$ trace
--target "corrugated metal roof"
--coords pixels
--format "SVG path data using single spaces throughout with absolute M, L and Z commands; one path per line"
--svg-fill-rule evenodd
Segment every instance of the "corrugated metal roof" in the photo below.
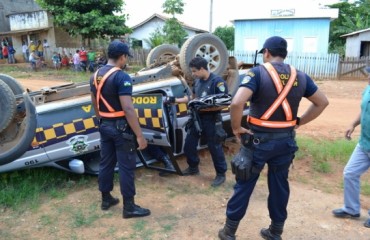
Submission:
M 341 37 L 346 37 L 354 35 L 365 32 L 370 31 L 370 28 L 365 29 L 361 30 L 360 30 L 350 33 L 339 36 Z

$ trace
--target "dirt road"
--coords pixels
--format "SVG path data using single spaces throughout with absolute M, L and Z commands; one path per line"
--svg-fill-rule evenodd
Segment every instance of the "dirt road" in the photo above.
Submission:
M 121 218 L 121 204 L 106 212 L 100 210 L 100 199 L 95 180 L 91 186 L 69 194 L 63 199 L 44 199 L 39 209 L 16 214 L 9 210 L 0 214 L 0 234 L 2 239 L 182 239 L 217 239 L 217 231 L 222 227 L 225 217 L 225 206 L 232 193 L 233 177 L 229 170 L 226 183 L 218 189 L 213 189 L 209 185 L 214 176 L 214 170 L 207 151 L 202 151 L 200 155 L 201 159 L 201 175 L 193 177 L 181 177 L 177 176 L 159 177 L 155 171 L 144 169 L 137 170 L 137 203 L 152 210 L 152 215 L 146 218 L 125 220 Z M 341 177 L 341 168 L 325 176 L 311 172 L 308 161 L 297 161 L 290 173 L 291 196 L 288 208 L 289 215 L 283 236 L 284 239 L 320 240 L 337 240 L 370 239 L 370 230 L 361 225 L 367 218 L 367 208 L 370 208 L 370 197 L 362 196 L 362 217 L 358 220 L 338 219 L 331 216 L 331 209 L 342 206 Z M 368 82 L 350 81 L 328 81 L 317 83 L 330 99 L 330 105 L 323 115 L 312 123 L 298 129 L 298 134 L 327 140 L 340 138 L 348 125 L 359 111 L 361 92 Z M 237 239 L 248 240 L 262 239 L 258 235 L 260 228 L 268 226 L 269 222 L 266 199 L 267 193 L 266 172 L 263 172 L 252 197 L 246 217 L 242 220 L 237 235 Z M 238 145 L 229 141 L 226 151 L 229 161 Z M 21 80 L 28 87 L 44 86 L 45 82 L 30 80 Z M 316 179 L 321 188 L 301 181 L 303 177 Z M 323 185 L 331 182 L 338 187 L 321 190 Z M 179 158 L 179 163 L 183 169 L 186 164 L 183 158 Z M 308 101 L 302 101 L 301 109 L 308 107 Z M 113 193 L 119 197 L 118 182 Z M 356 129 L 355 136 L 360 133 Z

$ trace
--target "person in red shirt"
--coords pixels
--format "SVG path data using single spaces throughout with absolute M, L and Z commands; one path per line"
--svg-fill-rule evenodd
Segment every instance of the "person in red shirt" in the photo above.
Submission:
M 68 59 L 67 55 L 63 55 L 61 62 L 62 68 L 63 66 L 66 67 L 69 65 L 69 57 Z
M 2 54 L 5 59 L 8 59 L 8 49 L 7 45 L 4 45 L 2 49 Z
M 80 61 L 80 65 L 82 69 L 86 72 L 87 66 L 87 53 L 83 47 L 82 49 L 79 53 Z

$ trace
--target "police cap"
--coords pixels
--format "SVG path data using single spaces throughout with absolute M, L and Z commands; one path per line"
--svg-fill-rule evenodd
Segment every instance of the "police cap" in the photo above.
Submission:
M 133 56 L 130 53 L 128 45 L 118 40 L 115 40 L 111 42 L 108 47 L 108 57 L 112 59 L 116 59 L 123 55 L 127 55 L 131 57 Z
M 264 49 L 278 50 L 283 51 L 287 51 L 287 41 L 283 38 L 278 36 L 274 36 L 267 39 L 266 40 L 264 44 L 262 49 L 258 52 L 261 53 L 263 53 Z

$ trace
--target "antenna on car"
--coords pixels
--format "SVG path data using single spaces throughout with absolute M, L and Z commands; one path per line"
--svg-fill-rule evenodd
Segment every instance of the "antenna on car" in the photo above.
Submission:
M 254 60 L 253 67 L 260 65 L 260 64 L 256 62 L 257 60 L 258 50 L 255 51 L 255 56 Z

